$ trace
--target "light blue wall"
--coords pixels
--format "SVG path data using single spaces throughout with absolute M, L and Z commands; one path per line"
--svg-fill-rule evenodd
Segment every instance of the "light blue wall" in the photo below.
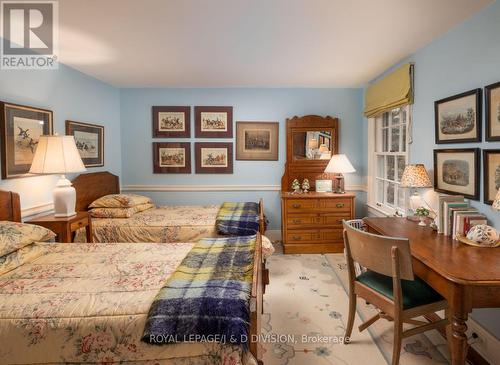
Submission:
M 25 105 L 52 110 L 54 114 L 54 132 L 65 134 L 65 120 L 67 119 L 104 125 L 105 129 L 105 166 L 101 168 L 93 168 L 88 171 L 108 170 L 116 174 L 121 175 L 120 124 L 119 90 L 93 78 L 60 64 L 59 70 L 0 70 L 0 100 Z M 52 202 L 52 190 L 55 185 L 56 178 L 52 176 L 33 177 L 5 180 L 0 180 L 0 189 L 18 191 L 21 195 L 21 203 L 24 208 Z
M 164 185 L 168 184 L 207 185 L 280 185 L 280 180 L 284 170 L 285 156 L 285 121 L 287 117 L 315 114 L 336 116 L 340 118 L 340 151 L 347 154 L 358 172 L 346 177 L 347 184 L 361 184 L 365 173 L 366 159 L 365 147 L 360 138 L 363 128 L 361 113 L 362 95 L 361 89 L 264 89 L 231 88 L 227 89 L 121 89 L 122 153 L 122 185 Z M 192 142 L 193 174 L 152 174 L 152 141 L 166 141 L 166 139 L 152 139 L 151 107 L 155 105 L 224 105 L 233 106 L 233 121 L 280 121 L 280 138 L 279 161 L 234 161 L 234 173 L 230 175 L 194 175 L 194 146 Z M 280 229 L 280 204 L 278 192 L 205 192 L 201 193 L 183 192 L 168 193 L 160 192 L 151 193 L 143 192 L 150 195 L 159 203 L 189 204 L 204 203 L 219 203 L 224 200 L 254 200 L 263 196 L 266 207 L 266 213 L 271 221 L 271 229 Z M 358 192 L 358 213 L 364 215 L 364 206 L 360 203 L 366 201 L 365 193 Z M 192 110 L 191 134 L 194 135 L 194 111 Z M 222 139 L 196 139 L 196 141 L 225 141 Z M 175 139 L 179 141 L 188 139 Z
M 438 145 L 434 144 L 434 101 L 439 99 L 500 81 L 500 2 L 496 2 L 414 54 L 407 61 L 415 62 L 415 103 L 413 109 L 413 143 L 410 148 L 410 161 L 414 163 L 424 163 L 432 177 L 433 171 L 433 150 L 439 148 L 467 148 L 478 147 L 484 149 L 500 149 L 500 142 L 492 142 Z M 500 309 L 475 311 L 473 317 L 493 333 L 500 339 Z M 500 230 L 500 213 L 492 210 L 490 206 L 481 202 L 472 202 L 472 205 L 485 214 L 489 220 L 496 228 Z M 478 266 L 469 270 L 481 270 Z M 481 194 L 483 179 L 481 175 Z M 485 135 L 483 126 L 483 140 Z

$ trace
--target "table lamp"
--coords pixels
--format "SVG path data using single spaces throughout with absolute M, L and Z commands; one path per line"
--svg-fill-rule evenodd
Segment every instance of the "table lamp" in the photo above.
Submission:
M 341 194 L 345 193 L 344 186 L 344 179 L 342 174 L 347 173 L 352 173 L 356 171 L 345 154 L 337 154 L 333 155 L 324 171 L 328 173 L 333 173 L 340 174 L 334 178 L 338 180 L 336 192 Z
M 417 190 L 419 188 L 428 188 L 432 187 L 432 184 L 428 174 L 423 164 L 409 164 L 405 167 L 400 183 L 400 187 L 407 188 L 411 188 L 412 192 L 410 198 L 410 207 L 413 211 L 422 205 L 422 200 Z
M 495 210 L 500 210 L 500 188 L 497 193 L 493 202 L 492 207 Z
M 76 192 L 71 183 L 65 176 L 65 174 L 86 171 L 85 167 L 77 149 L 73 136 L 64 136 L 54 135 L 52 136 L 40 136 L 30 170 L 30 173 L 37 174 L 61 174 L 61 178 L 58 181 L 53 191 L 55 217 L 68 217 L 76 214 L 75 210 L 76 200 Z

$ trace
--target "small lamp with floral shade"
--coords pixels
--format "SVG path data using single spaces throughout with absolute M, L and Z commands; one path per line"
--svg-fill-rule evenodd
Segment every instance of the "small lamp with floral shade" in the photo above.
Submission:
M 432 187 L 432 184 L 428 174 L 423 164 L 408 164 L 405 168 L 400 183 L 400 187 L 405 188 L 411 188 L 410 205 L 412 215 L 418 208 L 423 206 L 422 199 L 419 194 L 417 190 L 419 188 L 428 188 Z

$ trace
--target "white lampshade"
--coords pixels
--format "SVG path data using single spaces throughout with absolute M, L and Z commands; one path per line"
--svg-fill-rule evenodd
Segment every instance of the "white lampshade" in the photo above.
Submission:
M 52 136 L 40 136 L 39 140 L 29 173 L 40 174 L 61 174 L 81 172 L 86 170 L 76 146 L 75 141 L 73 136 L 63 136 L 56 135 Z
M 352 173 L 356 171 L 345 154 L 335 154 L 337 155 L 333 155 L 328 164 L 324 172 L 335 173 Z

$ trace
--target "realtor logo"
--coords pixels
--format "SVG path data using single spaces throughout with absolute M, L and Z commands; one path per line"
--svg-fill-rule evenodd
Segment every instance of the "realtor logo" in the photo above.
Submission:
M 2 42 L 1 40 L 0 68 L 5 69 L 57 69 L 58 65 L 57 61 L 58 41 L 58 3 L 55 1 L 1 1 L 1 32 Z

